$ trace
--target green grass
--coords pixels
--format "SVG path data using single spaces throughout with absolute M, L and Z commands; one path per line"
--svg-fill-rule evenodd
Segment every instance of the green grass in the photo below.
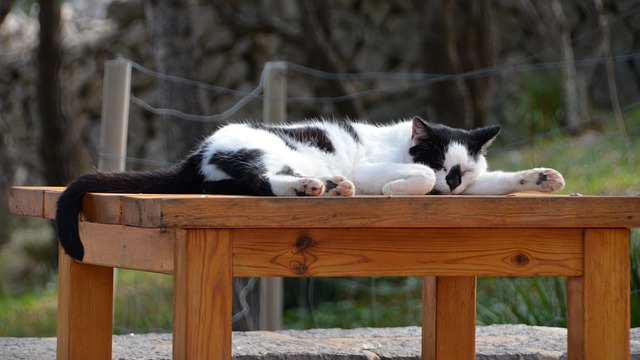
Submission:
M 630 136 L 627 140 L 620 135 L 615 127 L 606 125 L 613 119 L 603 119 L 599 124 L 601 131 L 570 138 L 558 132 L 528 140 L 518 147 L 496 144 L 488 156 L 492 169 L 516 170 L 539 166 L 552 167 L 563 173 L 567 184 L 564 194 L 579 193 L 586 195 L 638 195 L 640 191 L 640 110 L 625 113 Z M 306 283 L 288 282 L 284 324 L 286 328 L 388 326 L 419 325 L 421 320 L 421 283 L 419 278 L 324 278 L 296 280 Z M 544 277 L 528 278 L 501 278 L 485 277 L 478 280 L 478 295 L 477 318 L 479 324 L 512 323 L 552 326 L 566 326 L 566 292 L 563 278 Z M 171 332 L 172 312 L 172 276 L 119 270 L 114 321 L 114 333 Z M 0 336 L 55 336 L 56 308 L 56 284 L 55 277 L 44 286 L 25 287 L 19 294 L 0 282 Z M 635 230 L 631 244 L 632 326 L 640 327 L 640 233 Z
M 50 289 L 43 289 L 33 290 L 25 294 L 18 296 L 0 296 L 0 332 L 0 336 L 5 337 L 9 336 L 14 337 L 37 337 L 55 336 L 56 330 L 57 298 L 57 290 L 55 287 Z
M 170 332 L 172 328 L 172 296 L 173 277 L 166 275 L 124 270 L 118 270 L 114 320 L 114 334 L 140 333 L 151 332 Z M 55 276 L 46 288 L 34 288 L 20 295 L 10 295 L 5 292 L 0 297 L 0 336 L 25 337 L 40 337 L 55 336 L 56 332 L 57 302 L 57 280 Z
M 559 132 L 553 132 L 546 136 L 535 138 L 516 148 L 494 146 L 487 155 L 490 168 L 513 171 L 533 167 L 551 167 L 560 171 L 565 178 L 567 184 L 563 192 L 567 194 L 578 193 L 586 195 L 640 195 L 640 145 L 640 109 L 626 114 L 627 125 L 630 137 L 626 138 L 612 125 L 604 126 L 603 132 L 588 131 L 577 137 L 568 137 Z M 612 118 L 606 122 L 613 122 Z
M 118 270 L 116 293 L 114 321 L 114 334 L 153 332 L 170 332 L 172 328 L 173 298 L 173 277 L 168 275 L 149 273 L 127 270 Z

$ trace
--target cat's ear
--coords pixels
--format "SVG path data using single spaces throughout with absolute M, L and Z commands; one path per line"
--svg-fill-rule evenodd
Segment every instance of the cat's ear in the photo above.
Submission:
M 412 121 L 412 139 L 415 146 L 419 143 L 419 140 L 423 140 L 434 137 L 435 133 L 431 127 L 426 121 L 419 117 L 415 116 Z
M 485 154 L 487 149 L 493 142 L 495 140 L 501 129 L 499 125 L 492 126 L 476 129 L 471 131 L 472 136 L 473 140 L 473 152 L 477 154 Z

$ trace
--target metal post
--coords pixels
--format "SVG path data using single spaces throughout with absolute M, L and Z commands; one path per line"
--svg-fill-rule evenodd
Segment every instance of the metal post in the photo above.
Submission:
M 263 121 L 267 123 L 281 123 L 286 121 L 286 86 L 287 66 L 285 62 L 269 62 L 265 64 L 264 70 L 265 74 L 263 112 Z M 262 278 L 260 284 L 260 318 L 259 327 L 263 330 L 276 330 L 281 329 L 282 325 L 283 311 L 283 278 L 272 277 L 270 278 Z

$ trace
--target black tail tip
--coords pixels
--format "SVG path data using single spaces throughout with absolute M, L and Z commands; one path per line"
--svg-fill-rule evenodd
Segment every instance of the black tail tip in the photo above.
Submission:
M 77 242 L 76 244 L 72 245 L 63 245 L 63 248 L 66 254 L 77 260 L 82 261 L 84 257 L 84 248 L 82 244 L 83 243 Z

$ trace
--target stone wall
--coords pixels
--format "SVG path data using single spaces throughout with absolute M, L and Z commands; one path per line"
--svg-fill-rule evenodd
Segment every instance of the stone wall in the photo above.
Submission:
M 153 70 L 150 43 L 141 2 L 131 0 L 95 1 L 63 3 L 64 60 L 61 75 L 67 114 L 78 124 L 87 170 L 96 165 L 102 97 L 102 75 L 105 61 L 122 56 Z M 13 184 L 42 184 L 41 164 L 36 151 L 40 131 L 36 117 L 36 68 L 34 50 L 37 43 L 37 16 L 14 10 L 0 27 L 0 125 L 0 193 Z M 423 19 L 419 1 L 379 2 L 343 0 L 332 2 L 332 26 L 338 40 L 339 51 L 348 61 L 348 72 L 384 72 L 421 73 L 423 61 L 420 32 Z M 201 82 L 248 92 L 257 85 L 264 63 L 271 60 L 284 60 L 304 65 L 305 54 L 274 33 L 242 34 L 222 24 L 219 14 L 205 1 L 194 9 L 194 28 L 202 48 L 202 57 L 196 61 Z M 529 63 L 533 64 L 555 60 L 545 41 L 525 22 L 512 0 L 495 1 L 496 18 L 500 40 L 499 64 Z M 429 93 L 429 87 L 418 84 L 407 91 L 378 93 L 360 98 L 370 120 L 383 121 L 427 113 L 425 101 Z M 492 75 L 495 79 L 491 110 L 494 121 L 507 125 L 516 123 L 527 91 L 527 79 L 519 72 L 499 72 Z M 612 22 L 612 47 L 615 55 L 640 53 L 640 14 L 633 0 L 608 1 Z M 129 135 L 129 156 L 163 161 L 158 118 L 133 104 L 131 108 Z M 584 20 L 585 14 L 573 1 L 563 1 L 575 41 L 576 58 L 595 57 L 600 32 L 596 24 Z M 619 92 L 623 102 L 638 95 L 640 61 L 633 60 L 618 63 Z M 295 71 L 289 71 L 288 95 L 313 99 L 320 84 L 331 81 Z M 331 101 L 293 102 L 288 105 L 290 119 L 298 119 L 319 115 L 338 116 Z M 295 20 L 299 17 L 291 0 L 258 2 L 251 11 L 262 16 L 278 16 L 284 21 Z M 591 72 L 589 91 L 594 106 L 610 106 L 603 65 L 578 69 Z M 207 114 L 221 113 L 237 101 L 240 97 L 202 89 L 201 98 Z M 155 77 L 133 70 L 132 93 L 155 106 Z M 372 80 L 359 80 L 352 82 L 353 89 L 360 91 L 410 85 L 411 79 L 394 80 L 375 76 Z M 257 100 L 235 115 L 234 119 L 261 118 L 261 106 Z M 527 73 L 535 78 L 549 73 L 530 69 Z M 128 167 L 140 167 L 134 161 Z

